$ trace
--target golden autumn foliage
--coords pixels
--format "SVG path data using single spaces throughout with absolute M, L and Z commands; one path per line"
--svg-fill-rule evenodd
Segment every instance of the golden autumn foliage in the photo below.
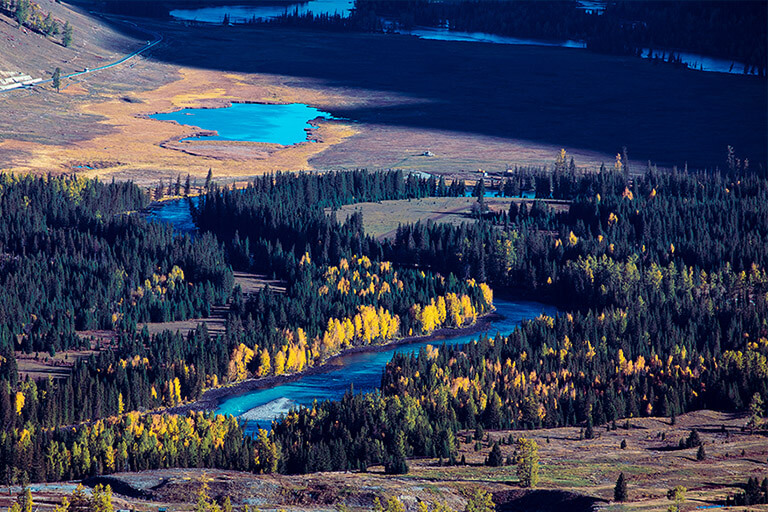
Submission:
M 372 306 L 360 305 L 357 313 L 354 317 L 343 319 L 331 318 L 323 335 L 320 346 L 321 350 L 327 354 L 331 354 L 353 345 L 367 345 L 377 341 L 388 341 L 398 336 L 400 325 L 400 318 L 381 307 L 377 308 Z
M 21 391 L 17 391 L 15 395 L 14 404 L 14 408 L 17 415 L 20 415 L 23 408 L 25 404 L 25 396 Z
M 185 277 L 182 269 L 175 264 L 168 273 L 164 275 L 153 273 L 150 278 L 145 279 L 144 283 L 135 290 L 131 292 L 131 298 L 134 302 L 146 296 L 152 296 L 156 298 L 164 298 L 168 290 L 172 290 L 184 282 Z
M 414 305 L 411 309 L 411 314 L 423 334 L 431 334 L 435 329 L 443 327 L 460 327 L 471 324 L 477 319 L 478 313 L 469 296 L 465 294 L 459 295 L 450 292 L 444 297 L 440 297 L 436 300 L 432 299 L 430 303 L 425 305 Z M 492 293 L 489 287 L 486 295 L 492 300 Z
M 241 343 L 233 352 L 230 358 L 227 377 L 229 381 L 237 381 L 247 378 L 247 373 L 246 368 L 254 356 L 254 351 L 248 347 Z
M 200 412 L 191 412 L 185 415 L 142 413 L 131 411 L 119 417 L 104 418 L 74 426 L 63 438 L 49 442 L 45 464 L 53 476 L 60 478 L 68 466 L 73 475 L 80 477 L 89 475 L 98 465 L 101 471 L 108 473 L 130 467 L 132 471 L 142 469 L 132 465 L 149 457 L 157 457 L 160 467 L 172 467 L 181 453 L 191 454 L 206 465 L 211 464 L 218 450 L 226 450 L 229 455 L 237 460 L 241 469 L 264 473 L 276 471 L 279 455 L 279 447 L 268 433 L 261 431 L 256 441 L 243 436 L 242 428 L 237 419 L 233 417 Z M 37 434 L 34 430 L 23 429 L 14 433 L 18 449 L 25 449 L 34 441 Z M 227 439 L 238 439 L 238 443 L 225 446 Z
M 391 263 L 386 261 L 375 263 L 364 257 L 341 258 L 338 265 L 325 267 L 319 275 L 320 279 L 312 283 L 318 296 L 330 301 L 339 300 L 339 296 L 358 296 L 351 301 L 374 302 L 357 305 L 353 315 L 343 318 L 329 317 L 322 331 L 310 339 L 302 328 L 283 328 L 276 332 L 278 341 L 273 347 L 239 345 L 232 351 L 228 365 L 226 380 L 231 382 L 254 377 L 300 372 L 350 347 L 386 343 L 408 333 L 401 332 L 401 317 L 376 303 L 385 295 L 402 294 L 405 284 Z M 465 283 L 473 292 L 474 297 L 482 296 L 476 306 L 469 294 L 450 293 L 432 299 L 426 305 L 414 304 L 410 309 L 411 317 L 407 319 L 419 334 L 428 334 L 441 327 L 461 327 L 473 323 L 479 315 L 492 309 L 493 291 L 487 284 L 470 279 Z M 445 278 L 439 275 L 428 275 L 423 272 L 410 274 L 419 282 L 437 281 L 441 286 L 445 285 Z M 301 265 L 310 265 L 309 255 L 304 255 Z M 130 364 L 141 364 L 138 359 Z M 176 390 L 171 384 L 170 391 Z

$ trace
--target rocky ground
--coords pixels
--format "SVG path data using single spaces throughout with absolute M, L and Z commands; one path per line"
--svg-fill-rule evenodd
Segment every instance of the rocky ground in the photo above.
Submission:
M 679 416 L 673 426 L 667 418 L 638 418 L 618 421 L 616 430 L 598 427 L 594 439 L 581 439 L 579 426 L 525 431 L 491 431 L 476 452 L 474 440 L 463 442 L 472 432 L 462 433 L 459 457 L 464 456 L 467 465 L 447 466 L 434 459 L 409 459 L 410 473 L 402 476 L 384 476 L 382 467 L 372 467 L 367 473 L 335 472 L 306 475 L 261 475 L 205 469 L 170 469 L 119 474 L 88 480 L 87 484 L 109 483 L 116 492 L 117 507 L 153 512 L 161 506 L 174 511 L 189 510 L 199 487 L 206 481 L 214 498 L 229 496 L 236 507 L 248 504 L 264 510 L 329 511 L 344 506 L 354 510 L 370 510 L 374 499 L 396 496 L 404 502 L 409 512 L 415 511 L 417 502 L 445 501 L 456 510 L 463 510 L 468 496 L 477 486 L 492 492 L 499 511 L 510 512 L 534 510 L 544 512 L 567 510 L 574 512 L 602 509 L 608 511 L 664 511 L 671 504 L 666 498 L 666 490 L 680 484 L 688 489 L 684 511 L 722 506 L 727 496 L 741 492 L 747 479 L 768 477 L 768 433 L 750 433 L 742 428 L 747 419 L 742 416 L 712 411 L 700 411 Z M 482 465 L 489 452 L 491 443 L 510 437 L 530 437 L 538 443 L 541 464 L 538 488 L 532 491 L 518 488 L 515 466 L 489 467 Z M 33 485 L 35 497 L 42 509 L 48 509 L 73 490 L 76 483 Z M 707 459 L 696 461 L 695 449 L 676 450 L 679 439 L 687 436 L 692 428 L 697 429 L 705 445 Z M 629 501 L 624 504 L 611 503 L 615 481 L 621 471 L 628 480 Z M 512 453 L 514 447 L 505 444 L 501 447 L 504 458 Z M 11 497 L 1 495 L 0 507 L 9 506 Z M 627 448 L 620 449 L 621 440 L 627 441 Z M 748 510 L 736 507 L 729 510 Z

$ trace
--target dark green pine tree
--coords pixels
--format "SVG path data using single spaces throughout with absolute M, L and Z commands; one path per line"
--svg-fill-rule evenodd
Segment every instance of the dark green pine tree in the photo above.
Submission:
M 614 501 L 618 502 L 622 502 L 627 501 L 628 497 L 627 486 L 626 480 L 624 475 L 622 471 L 619 476 L 616 483 L 614 490 Z
M 60 83 L 61 77 L 61 69 L 58 67 L 56 67 L 53 74 L 52 79 L 52 86 L 56 89 L 57 93 L 60 89 L 61 81 Z
M 497 441 L 493 446 L 489 455 L 486 461 L 486 465 L 492 467 L 498 467 L 502 466 L 504 461 L 500 447 Z
M 73 31 L 71 26 L 67 20 L 63 28 L 62 35 L 62 45 L 65 47 L 70 47 L 72 43 L 73 35 Z
M 593 439 L 594 437 L 594 433 L 593 422 L 590 414 L 588 418 L 587 425 L 584 435 L 585 439 Z

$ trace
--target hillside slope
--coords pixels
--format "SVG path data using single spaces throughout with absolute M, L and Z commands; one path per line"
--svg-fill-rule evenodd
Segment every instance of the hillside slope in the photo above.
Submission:
M 19 27 L 16 20 L 4 14 L 0 14 L 0 72 L 17 72 L 36 78 L 49 78 L 56 67 L 60 67 L 63 75 L 69 73 L 103 65 L 118 59 L 142 46 L 153 36 L 131 28 L 127 23 L 109 24 L 82 9 L 52 0 L 34 0 L 43 13 L 50 13 L 61 27 L 67 21 L 73 29 L 73 37 L 71 46 L 67 48 L 61 44 L 61 36 L 47 37 L 24 27 Z

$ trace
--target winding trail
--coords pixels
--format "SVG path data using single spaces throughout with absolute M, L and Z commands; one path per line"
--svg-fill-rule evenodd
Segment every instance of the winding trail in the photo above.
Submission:
M 163 36 L 160 34 L 141 27 L 133 22 L 113 17 L 113 19 L 132 25 L 137 29 L 150 35 L 156 38 L 154 41 L 148 41 L 143 47 L 116 61 L 92 69 L 86 68 L 85 70 L 61 76 L 61 80 L 75 77 L 107 69 L 117 66 L 143 53 L 157 45 L 163 41 Z M 27 90 L 41 84 L 50 83 L 54 80 L 51 78 L 28 84 L 22 84 L 18 87 L 4 90 L 0 90 L 0 94 L 20 90 Z

